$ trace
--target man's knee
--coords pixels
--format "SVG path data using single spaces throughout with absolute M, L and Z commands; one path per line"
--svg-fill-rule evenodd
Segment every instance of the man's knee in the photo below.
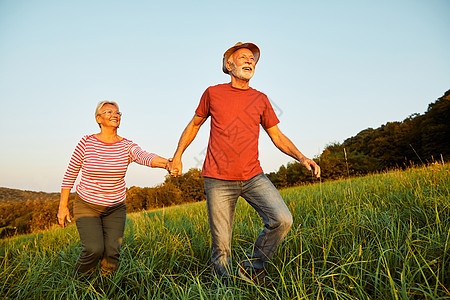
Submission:
M 285 231 L 289 231 L 293 223 L 293 219 L 292 214 L 288 211 L 279 214 L 277 219 L 279 224 L 279 227 L 285 230 Z

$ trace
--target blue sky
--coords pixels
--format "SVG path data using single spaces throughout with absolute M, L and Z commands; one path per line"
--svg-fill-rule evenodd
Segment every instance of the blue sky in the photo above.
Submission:
M 103 99 L 117 101 L 124 115 L 119 134 L 139 144 L 144 149 L 168 158 L 174 153 L 180 134 L 192 117 L 201 95 L 208 86 L 230 81 L 221 70 L 221 59 L 225 50 L 239 41 L 256 43 L 260 48 L 261 54 L 251 86 L 267 94 L 274 105 L 281 121 L 279 127 L 306 156 L 318 156 L 327 144 L 342 141 L 369 127 L 376 128 L 390 121 L 401 121 L 412 114 L 425 112 L 428 105 L 450 89 L 450 18 L 450 2 L 445 0 L 417 1 L 220 1 L 60 1 L 53 0 L 26 1 L 0 0 L 0 100 L 2 104 L 0 162 L 0 186 L 19 189 L 52 192 L 59 191 L 62 178 L 75 145 L 81 137 L 99 131 L 93 115 L 96 104 Z M 263 131 L 260 142 L 260 161 L 265 172 L 275 171 L 293 159 L 278 151 Z M 154 186 L 163 182 L 166 171 L 146 168 L 133 163 L 126 176 L 127 186 Z M 209 135 L 209 121 L 201 129 L 197 138 L 184 153 L 184 168 L 201 167 Z

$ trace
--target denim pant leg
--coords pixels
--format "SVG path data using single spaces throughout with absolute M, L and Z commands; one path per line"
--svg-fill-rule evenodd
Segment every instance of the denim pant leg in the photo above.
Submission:
M 242 197 L 253 207 L 263 220 L 264 227 L 255 242 L 252 253 L 248 257 L 250 258 L 244 261 L 244 266 L 252 266 L 256 268 L 262 269 L 273 256 L 277 248 L 290 229 L 293 222 L 292 216 L 284 201 L 275 187 L 265 174 L 261 173 L 250 179 L 244 182 Z
M 207 209 L 211 235 L 211 255 L 212 271 L 215 276 L 229 276 L 231 272 L 231 243 L 232 229 L 234 218 L 236 204 L 240 193 L 240 184 L 236 181 L 229 181 L 205 177 L 205 190 L 207 201 Z

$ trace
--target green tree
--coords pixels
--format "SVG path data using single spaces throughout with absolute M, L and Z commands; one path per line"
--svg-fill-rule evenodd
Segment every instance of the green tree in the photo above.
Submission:
M 420 130 L 422 141 L 422 154 L 427 161 L 433 158 L 438 160 L 441 154 L 444 158 L 444 160 L 448 159 L 450 152 L 450 89 L 445 94 L 434 103 L 430 104 L 420 127 L 421 131 Z
M 181 192 L 181 196 L 184 203 L 202 201 L 206 199 L 204 192 L 204 181 L 201 175 L 201 170 L 196 168 L 192 168 L 187 172 L 178 177 L 174 178 L 169 175 L 166 176 L 164 184 L 173 185 Z

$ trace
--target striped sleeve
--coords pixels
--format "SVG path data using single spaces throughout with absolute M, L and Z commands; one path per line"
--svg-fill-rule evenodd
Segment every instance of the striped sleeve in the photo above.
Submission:
M 68 167 L 63 178 L 61 188 L 66 188 L 71 189 L 73 186 L 81 168 L 83 160 L 85 155 L 86 145 L 87 135 L 80 140 L 75 149 L 70 160 Z
M 149 153 L 141 149 L 137 144 L 133 143 L 130 150 L 131 160 L 133 162 L 135 162 L 139 164 L 151 167 L 151 161 L 159 155 L 157 155 L 153 153 Z

